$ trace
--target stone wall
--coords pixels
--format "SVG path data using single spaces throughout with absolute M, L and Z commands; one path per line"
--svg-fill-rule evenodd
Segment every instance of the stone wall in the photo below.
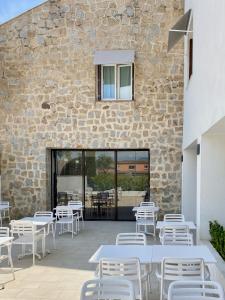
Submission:
M 182 42 L 171 54 L 167 54 L 168 30 L 183 13 L 183 0 L 50 0 L 49 1 L 0 26 L 0 136 L 2 180 L 2 192 L 5 199 L 9 199 L 14 207 L 12 212 L 17 215 L 26 215 L 49 206 L 49 182 L 47 148 L 149 148 L 151 157 L 150 184 L 152 199 L 158 202 L 164 211 L 178 211 L 180 207 L 181 187 L 181 158 L 183 94 L 183 67 Z M 95 49 L 134 49 L 136 53 L 135 68 L 135 100 L 131 102 L 100 102 L 95 99 L 95 68 L 93 64 L 93 54 Z

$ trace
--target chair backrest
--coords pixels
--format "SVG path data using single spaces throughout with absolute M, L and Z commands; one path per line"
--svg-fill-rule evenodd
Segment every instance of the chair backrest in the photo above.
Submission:
M 219 283 L 210 281 L 178 281 L 171 283 L 168 290 L 168 300 L 201 300 L 205 299 L 210 300 L 224 300 L 225 298 L 223 289 Z
M 204 260 L 199 258 L 193 259 L 189 259 L 169 258 L 164 258 L 161 265 L 162 279 L 163 281 L 188 280 L 204 280 L 205 276 L 205 267 Z
M 49 211 L 37 211 L 39 212 L 35 212 L 34 217 L 49 217 L 53 218 L 53 212 Z
M 58 206 L 57 208 L 56 206 L 56 218 L 58 218 L 58 219 L 66 217 L 67 218 L 73 218 L 73 213 L 72 209 L 68 206 L 68 207 L 63 206 L 63 207 Z
M 116 245 L 145 245 L 147 244 L 146 239 L 146 235 L 143 233 L 119 233 L 116 238 Z
M 149 202 L 144 201 L 146 202 L 141 202 L 140 205 L 140 207 L 146 206 L 155 207 L 155 203 L 153 202 L 151 202 L 147 201 Z
M 190 233 L 179 233 L 173 232 L 175 233 L 164 233 L 161 238 L 160 240 L 161 240 L 162 245 L 180 245 L 193 246 L 193 235 Z
M 90 280 L 84 283 L 81 292 L 80 300 L 112 300 L 116 299 L 121 300 L 134 300 L 135 298 L 135 294 L 133 284 L 129 280 L 123 279 L 123 280 L 116 278 L 101 278 L 103 279 L 98 279 Z
M 112 276 L 117 277 L 122 277 L 129 280 L 138 282 L 139 283 L 140 293 L 141 291 L 141 271 L 140 262 L 138 258 L 133 258 L 125 259 L 119 258 L 115 259 L 111 258 L 102 258 L 99 263 L 99 272 L 100 278 Z
M 185 218 L 183 214 L 168 214 L 164 215 L 164 221 L 169 222 L 184 222 L 185 220 Z
M 141 207 L 137 209 L 136 218 L 136 220 L 143 219 L 149 219 L 154 220 L 155 218 L 155 213 L 151 210 L 150 210 L 145 207 L 143 207 L 145 208 Z
M 9 228 L 7 227 L 0 227 L 0 237 L 9 237 L 10 233 L 9 235 Z
M 33 234 L 34 234 L 36 230 L 36 226 L 34 225 L 32 221 L 13 220 L 12 220 L 10 223 L 12 236 L 14 234 L 20 235 Z
M 78 200 L 72 200 L 68 201 L 68 206 L 73 205 L 78 205 L 82 206 L 82 201 Z

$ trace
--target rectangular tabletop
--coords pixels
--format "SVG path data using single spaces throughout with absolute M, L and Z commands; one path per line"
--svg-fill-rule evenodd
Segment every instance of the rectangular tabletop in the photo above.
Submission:
M 158 212 L 159 211 L 159 207 L 147 206 L 142 206 L 144 207 L 137 206 L 139 207 L 133 207 L 132 211 L 136 212 L 138 209 L 146 209 L 154 212 Z
M 98 248 L 98 249 L 89 260 L 90 263 L 99 263 L 100 259 L 105 258 L 132 258 L 136 257 L 139 258 L 140 262 L 143 263 L 151 263 L 152 253 L 152 246 L 132 245 L 103 245 Z
M 8 243 L 8 242 L 13 240 L 15 238 L 11 237 L 0 237 L 0 245 L 3 245 Z
M 43 217 L 39 216 L 41 217 L 25 217 L 19 220 L 24 221 L 32 221 L 33 224 L 37 226 L 44 226 L 48 225 L 48 224 L 53 222 L 55 219 L 56 218 L 47 217 Z
M 0 211 L 3 210 L 5 210 L 11 208 L 11 206 L 4 204 L 0 204 Z
M 164 258 L 168 257 L 173 258 L 188 258 L 186 259 L 193 258 L 202 258 L 207 263 L 216 263 L 216 259 L 215 258 L 210 251 L 208 247 L 204 245 L 198 246 L 185 246 L 159 245 L 155 245 L 153 246 L 152 255 L 152 263 L 161 263 L 163 259 Z
M 196 225 L 194 223 L 190 221 L 174 222 L 158 221 L 157 222 L 156 229 L 160 229 L 164 227 L 165 226 L 188 226 L 190 230 L 196 229 Z

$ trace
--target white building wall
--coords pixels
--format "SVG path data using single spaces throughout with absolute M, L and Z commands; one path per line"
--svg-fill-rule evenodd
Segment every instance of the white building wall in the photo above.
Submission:
M 225 219 L 224 215 L 225 209 L 225 135 L 215 135 L 213 136 L 207 135 L 202 138 L 201 145 L 201 181 L 200 186 L 201 190 L 201 194 L 199 199 L 200 203 L 200 209 L 199 213 L 200 221 L 200 238 L 205 239 L 209 239 L 209 221 L 217 220 L 221 225 L 225 226 Z
M 189 82 L 185 85 L 184 96 L 184 134 L 183 147 L 185 148 L 200 136 L 225 115 L 225 40 L 224 36 L 225 28 L 225 0 L 185 0 L 186 9 L 192 8 L 193 12 L 193 73 Z M 185 57 L 185 64 L 187 68 L 187 54 Z
M 196 208 L 197 210 L 196 203 L 196 196 L 197 168 L 197 159 L 196 144 L 193 145 L 193 146 L 187 149 L 183 152 L 182 177 L 182 212 L 185 216 L 186 220 L 195 222 L 196 224 Z

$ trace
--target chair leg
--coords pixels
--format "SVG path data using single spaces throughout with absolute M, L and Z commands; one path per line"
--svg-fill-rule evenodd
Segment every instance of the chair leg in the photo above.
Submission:
M 11 269 L 13 277 L 13 280 L 15 280 L 15 277 L 13 264 L 11 252 L 11 245 L 9 245 L 8 248 L 8 259 Z
M 53 238 L 53 248 L 56 249 L 55 233 L 55 227 L 53 222 L 51 225 L 52 236 Z
M 73 240 L 74 231 L 73 233 L 74 228 L 74 224 L 73 221 L 71 225 L 72 227 L 72 238 Z
M 33 265 L 35 265 L 35 259 L 36 247 L 36 245 L 37 247 L 36 242 L 33 242 L 32 246 L 33 258 Z
M 46 237 L 45 234 L 42 238 L 42 256 L 45 257 L 46 256 L 45 247 L 45 241 Z

